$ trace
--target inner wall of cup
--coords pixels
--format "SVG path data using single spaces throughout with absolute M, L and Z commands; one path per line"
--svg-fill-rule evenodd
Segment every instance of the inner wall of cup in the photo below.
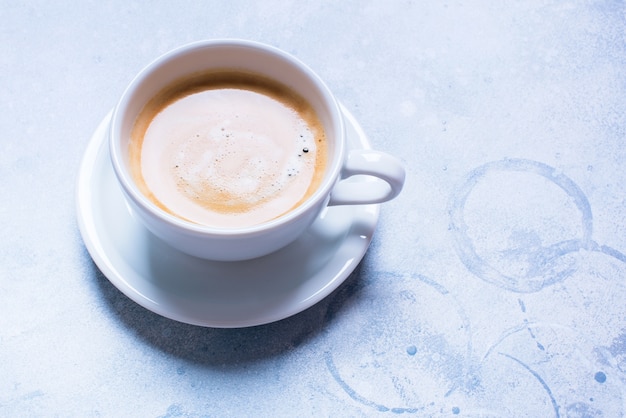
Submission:
M 131 84 L 120 104 L 120 153 L 127 166 L 129 159 L 128 153 L 130 134 L 136 118 L 145 104 L 165 86 L 189 75 L 202 71 L 214 69 L 237 69 L 253 72 L 270 77 L 286 85 L 304 97 L 313 107 L 324 126 L 328 143 L 328 163 L 324 184 L 340 170 L 343 155 L 342 126 L 335 102 L 322 85 L 318 85 L 314 75 L 309 75 L 307 68 L 276 51 L 260 49 L 257 45 L 252 46 L 245 44 L 214 45 L 209 44 L 188 48 L 183 48 L 174 51 L 149 65 Z

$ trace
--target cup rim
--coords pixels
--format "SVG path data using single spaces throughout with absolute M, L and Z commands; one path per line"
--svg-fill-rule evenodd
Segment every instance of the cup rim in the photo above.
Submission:
M 322 201 L 326 204 L 330 196 L 331 189 L 339 178 L 345 155 L 345 125 L 338 102 L 324 81 L 308 66 L 294 56 L 274 46 L 256 41 L 233 38 L 225 38 L 196 41 L 179 46 L 159 56 L 143 68 L 129 83 L 113 111 L 110 125 L 109 145 L 112 164 L 117 178 L 126 193 L 136 205 L 150 213 L 154 217 L 194 234 L 205 234 L 228 236 L 252 235 L 290 223 L 301 217 Z M 327 167 L 324 181 L 311 196 L 295 208 L 277 217 L 261 223 L 244 227 L 216 227 L 196 223 L 182 219 L 161 209 L 146 197 L 136 186 L 128 169 L 123 162 L 121 134 L 123 116 L 132 98 L 141 87 L 146 78 L 157 70 L 163 64 L 187 54 L 196 53 L 198 49 L 216 48 L 215 47 L 245 48 L 259 50 L 284 60 L 304 74 L 312 81 L 322 98 L 330 116 L 330 126 L 335 132 L 334 153 L 329 160 L 331 164 Z

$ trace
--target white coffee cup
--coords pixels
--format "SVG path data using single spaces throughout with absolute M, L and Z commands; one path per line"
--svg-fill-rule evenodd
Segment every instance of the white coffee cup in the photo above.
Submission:
M 141 71 L 128 86 L 114 110 L 110 128 L 110 150 L 113 167 L 131 211 L 152 233 L 175 248 L 192 255 L 207 259 L 226 261 L 244 260 L 269 254 L 291 243 L 305 231 L 327 206 L 381 203 L 395 198 L 401 191 L 406 173 L 400 161 L 387 154 L 371 150 L 347 150 L 344 122 L 338 103 L 322 80 L 310 69 L 294 57 L 274 47 L 251 41 L 230 39 L 202 41 L 183 46 L 161 56 Z M 205 226 L 188 221 L 162 210 L 143 194 L 133 179 L 129 165 L 129 148 L 130 134 L 136 119 L 146 103 L 167 85 L 190 74 L 217 68 L 249 71 L 278 81 L 294 90 L 312 105 L 323 125 L 326 134 L 328 154 L 327 167 L 321 185 L 305 202 L 279 217 L 254 226 L 225 228 Z M 355 175 L 368 175 L 375 181 L 351 182 L 346 179 Z

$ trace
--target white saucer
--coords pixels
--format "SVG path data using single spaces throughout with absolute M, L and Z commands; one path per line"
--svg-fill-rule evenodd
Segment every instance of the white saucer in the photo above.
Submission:
M 167 318 L 195 325 L 224 328 L 254 326 L 280 320 L 300 312 L 320 301 L 340 285 L 358 265 L 369 245 L 378 220 L 379 205 L 343 206 L 328 208 L 296 242 L 277 252 L 258 259 L 234 263 L 209 261 L 189 256 L 170 247 L 147 231 L 142 224 L 131 216 L 118 185 L 110 162 L 107 140 L 110 113 L 99 125 L 88 145 L 80 169 L 77 185 L 77 213 L 80 230 L 86 246 L 97 266 L 113 285 L 138 304 Z M 367 137 L 349 112 L 341 107 L 345 117 L 350 147 L 370 148 Z M 353 181 L 368 181 L 356 177 Z

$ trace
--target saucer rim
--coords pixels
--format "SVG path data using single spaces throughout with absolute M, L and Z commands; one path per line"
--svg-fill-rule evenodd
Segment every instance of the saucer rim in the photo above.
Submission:
M 299 313 L 318 303 L 340 286 L 352 273 L 361 261 L 368 249 L 379 219 L 380 204 L 354 205 L 355 210 L 363 210 L 368 212 L 367 236 L 360 236 L 359 245 L 349 238 L 354 225 L 350 226 L 338 246 L 336 254 L 343 254 L 349 245 L 349 257 L 343 256 L 342 260 L 336 261 L 337 255 L 332 256 L 324 265 L 327 266 L 333 262 L 341 266 L 326 277 L 317 277 L 318 273 L 307 276 L 307 280 L 315 280 L 320 283 L 316 290 L 289 310 L 279 309 L 271 315 L 267 315 L 262 319 L 250 318 L 246 320 L 227 321 L 193 317 L 193 314 L 183 315 L 168 308 L 157 301 L 152 300 L 132 285 L 107 254 L 98 232 L 92 202 L 99 190 L 89 187 L 96 175 L 96 164 L 102 152 L 108 153 L 104 141 L 112 114 L 112 109 L 101 121 L 93 133 L 85 149 L 76 183 L 76 205 L 79 230 L 85 246 L 93 261 L 110 283 L 137 304 L 161 316 L 180 322 L 198 326 L 218 328 L 240 328 L 267 324 L 284 319 Z M 371 148 L 368 138 L 354 117 L 341 103 L 340 105 L 347 131 L 353 128 L 356 138 L 352 138 L 353 144 L 348 149 L 357 147 L 367 149 Z M 288 304 L 286 298 L 282 304 Z M 133 223 L 140 224 L 136 219 Z M 127 262 L 127 267 L 133 267 Z M 331 207 L 328 211 L 336 210 Z

